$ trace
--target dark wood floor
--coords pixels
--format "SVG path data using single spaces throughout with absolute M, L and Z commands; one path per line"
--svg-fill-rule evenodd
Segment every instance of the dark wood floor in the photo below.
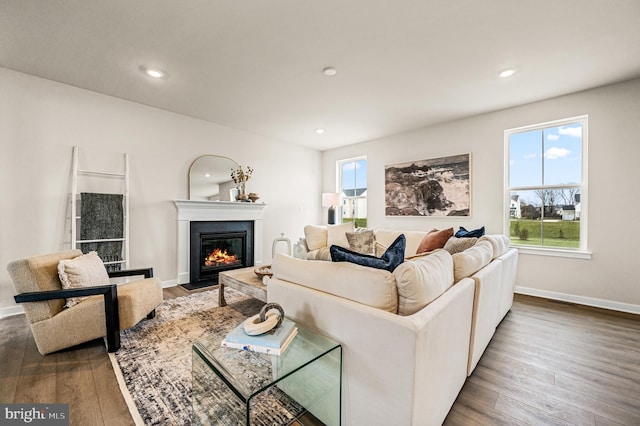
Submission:
M 640 425 L 640 317 L 576 306 L 524 296 L 517 296 L 513 308 L 501 324 L 475 371 L 467 381 L 446 420 L 446 425 L 626 425 Z M 102 341 L 98 340 L 58 353 L 42 356 L 37 351 L 25 318 L 21 315 L 0 320 L 0 402 L 7 403 L 70 403 L 71 425 L 134 425 L 120 392 Z M 165 290 L 165 299 L 187 294 L 185 290 L 177 287 Z
M 513 308 L 500 325 L 473 374 L 469 377 L 446 420 L 445 425 L 566 425 L 640 425 L 640 317 L 523 296 L 517 296 Z

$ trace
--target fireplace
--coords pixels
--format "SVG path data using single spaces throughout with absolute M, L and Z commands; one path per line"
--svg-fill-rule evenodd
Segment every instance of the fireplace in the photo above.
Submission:
M 254 221 L 191 221 L 190 226 L 190 287 L 199 287 L 217 284 L 218 274 L 222 271 L 250 266 L 254 266 Z
M 247 242 L 253 245 L 253 250 L 246 246 L 253 261 L 253 266 L 259 266 L 263 264 L 263 248 L 264 244 L 263 227 L 263 214 L 266 204 L 260 203 L 209 201 L 183 200 L 174 200 L 177 211 L 177 271 L 176 284 L 186 286 L 192 282 L 191 277 L 191 222 L 233 222 L 246 221 L 251 222 L 253 235 L 247 238 Z M 230 230 L 214 231 L 217 232 L 242 232 L 234 229 Z M 250 264 L 245 255 L 244 264 Z

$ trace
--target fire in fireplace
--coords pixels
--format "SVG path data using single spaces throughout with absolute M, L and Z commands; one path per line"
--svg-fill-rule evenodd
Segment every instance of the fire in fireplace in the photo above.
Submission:
M 191 222 L 190 251 L 190 285 L 197 287 L 216 284 L 218 275 L 221 271 L 249 266 L 253 266 L 253 221 L 215 221 L 211 222 Z
M 205 257 L 204 262 L 204 267 L 217 267 L 223 265 L 235 265 L 239 263 L 238 257 L 234 254 L 229 254 L 226 249 L 222 249 L 216 248 L 210 254 Z
M 243 248 L 245 244 L 246 232 L 228 234 L 224 233 L 201 234 L 201 253 L 203 258 L 200 266 L 202 270 L 209 270 L 218 268 L 227 269 L 231 266 L 243 265 Z

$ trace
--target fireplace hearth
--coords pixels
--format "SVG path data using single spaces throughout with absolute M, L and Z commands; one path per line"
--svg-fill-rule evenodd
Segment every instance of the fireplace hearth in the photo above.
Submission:
M 222 271 L 246 267 L 254 265 L 253 251 L 254 243 L 254 221 L 191 221 L 190 226 L 190 282 L 182 285 L 188 289 L 199 288 L 218 284 L 218 274 Z

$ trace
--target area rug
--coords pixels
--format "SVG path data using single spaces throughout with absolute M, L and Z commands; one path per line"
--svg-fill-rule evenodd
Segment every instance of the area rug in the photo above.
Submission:
M 231 289 L 224 289 L 228 306 L 218 307 L 218 290 L 216 289 L 164 301 L 156 310 L 156 317 L 151 320 L 144 320 L 134 327 L 121 333 L 121 349 L 110 356 L 113 367 L 136 425 L 188 425 L 201 423 L 192 419 L 191 397 L 192 393 L 192 344 L 206 335 L 217 334 L 221 337 L 249 316 L 258 312 L 264 303 Z M 285 424 L 290 420 L 289 416 L 270 410 L 264 424 Z

